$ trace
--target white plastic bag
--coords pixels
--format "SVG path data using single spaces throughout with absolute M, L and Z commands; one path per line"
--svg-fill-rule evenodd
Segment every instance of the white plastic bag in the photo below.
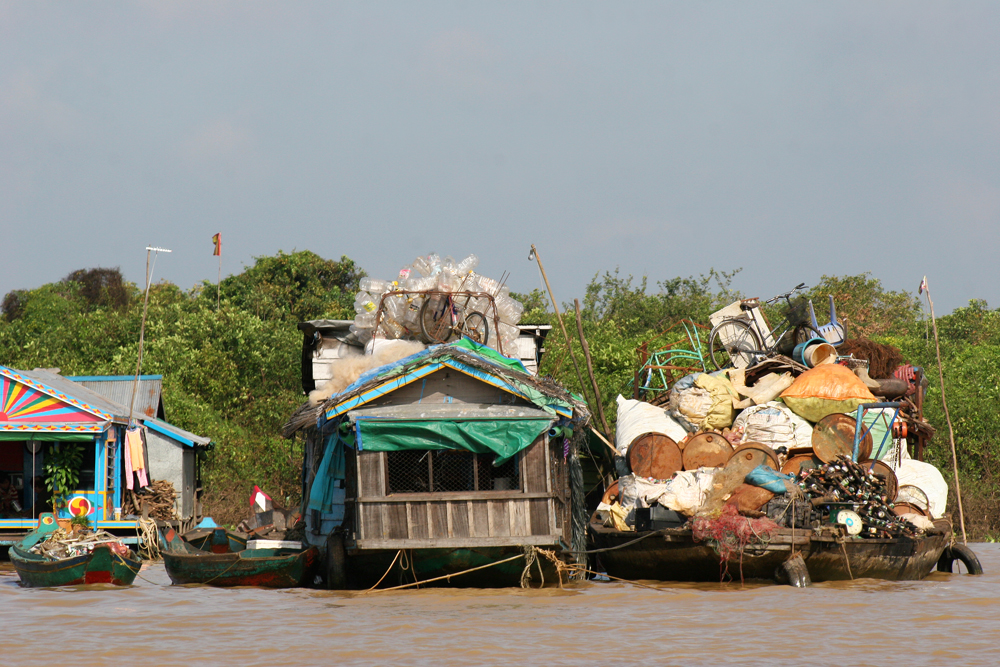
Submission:
M 618 407 L 618 413 L 615 438 L 615 447 L 622 456 L 626 455 L 628 448 L 635 439 L 645 434 L 654 433 L 664 434 L 678 443 L 687 435 L 687 431 L 664 411 L 663 409 L 641 401 L 626 399 L 620 394 L 617 399 Z

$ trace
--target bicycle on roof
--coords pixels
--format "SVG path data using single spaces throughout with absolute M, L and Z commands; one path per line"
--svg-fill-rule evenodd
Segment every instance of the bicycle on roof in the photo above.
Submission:
M 762 311 L 760 298 L 742 299 L 713 314 L 712 319 L 714 326 L 709 337 L 709 355 L 715 367 L 720 370 L 727 367 L 744 368 L 751 366 L 768 357 L 788 351 L 790 347 L 822 336 L 807 320 L 802 305 L 792 306 L 791 295 L 808 288 L 803 282 L 789 291 L 763 302 L 768 305 L 772 305 L 783 299 L 787 307 L 787 314 L 776 327 L 770 327 Z

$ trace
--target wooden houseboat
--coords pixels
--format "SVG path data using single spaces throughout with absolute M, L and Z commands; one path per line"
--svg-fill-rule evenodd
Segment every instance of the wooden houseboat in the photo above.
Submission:
M 93 526 L 121 536 L 126 543 L 137 543 L 137 520 L 120 517 L 126 482 L 123 440 L 130 421 L 128 408 L 95 390 L 104 387 L 106 392 L 124 391 L 123 383 L 134 379 L 111 376 L 64 377 L 54 370 L 21 371 L 0 366 L 0 470 L 17 491 L 17 500 L 0 513 L 0 546 L 14 545 L 39 526 L 38 514 L 50 510 L 51 493 L 34 489 L 36 479 L 43 479 L 45 459 L 57 448 L 69 443 L 82 447 L 78 488 L 61 493 L 63 501 L 55 510 L 56 519 L 69 519 L 77 515 L 86 515 Z M 144 458 L 150 478 L 172 480 L 178 493 L 177 519 L 191 518 L 196 514 L 197 474 L 195 450 L 210 447 L 210 440 L 169 424 L 161 418 L 160 376 L 142 376 L 131 422 L 146 430 Z
M 302 407 L 286 425 L 285 436 L 302 433 L 306 439 L 303 488 L 306 541 L 324 549 L 324 575 L 328 588 L 357 588 L 409 584 L 459 574 L 433 583 L 464 586 L 518 586 L 534 546 L 569 558 L 569 551 L 583 549 L 586 519 L 580 486 L 571 484 L 578 440 L 589 417 L 583 402 L 553 383 L 529 374 L 522 363 L 466 339 L 446 345 L 435 346 L 369 373 L 318 407 Z M 540 584 L 537 571 L 533 570 L 534 585 Z

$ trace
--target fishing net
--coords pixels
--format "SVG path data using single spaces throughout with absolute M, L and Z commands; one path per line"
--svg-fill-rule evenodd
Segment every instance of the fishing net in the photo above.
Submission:
M 692 537 L 697 542 L 704 542 L 711 546 L 720 557 L 720 565 L 724 567 L 729 561 L 737 558 L 741 561 L 745 552 L 762 553 L 769 545 L 771 534 L 780 527 L 768 517 L 752 518 L 742 516 L 734 505 L 724 505 L 719 514 L 715 517 L 701 516 L 695 518 L 692 523 Z
M 838 349 L 838 355 L 852 355 L 858 359 L 864 359 L 869 361 L 869 378 L 885 378 L 892 377 L 894 371 L 904 360 L 901 351 L 894 346 L 882 344 L 866 339 L 859 338 L 846 340 Z

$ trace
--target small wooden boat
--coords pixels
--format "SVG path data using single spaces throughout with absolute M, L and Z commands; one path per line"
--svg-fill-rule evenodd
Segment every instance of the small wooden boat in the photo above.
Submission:
M 213 553 L 227 553 L 245 550 L 247 546 L 247 539 L 239 534 L 220 528 L 196 528 L 181 535 L 181 539 L 197 549 Z
M 214 545 L 220 552 L 202 550 L 185 540 L 172 529 L 162 535 L 161 550 L 166 571 L 173 584 L 202 584 L 221 587 L 248 586 L 275 588 L 301 587 L 310 585 L 319 559 L 318 549 L 314 547 L 303 549 L 278 548 L 274 549 L 248 549 L 244 540 L 241 550 L 239 540 L 229 539 L 230 532 L 216 527 L 214 536 L 205 544 Z M 232 551 L 222 551 L 223 545 L 236 546 Z
M 103 583 L 122 586 L 131 585 L 141 566 L 141 559 L 127 547 L 118 541 L 97 542 L 89 552 L 64 558 L 53 558 L 34 553 L 30 549 L 56 531 L 58 526 L 52 514 L 42 514 L 37 529 L 28 534 L 20 543 L 11 547 L 9 557 L 24 586 L 29 587 L 46 587 Z
M 709 543 L 695 541 L 689 527 L 670 528 L 657 531 L 621 531 L 606 527 L 593 520 L 590 525 L 590 548 L 598 551 L 596 555 L 609 576 L 632 580 L 639 579 L 666 581 L 719 581 L 723 579 L 781 580 L 780 568 L 795 552 L 802 556 L 812 582 L 868 578 L 895 581 L 924 579 L 944 558 L 952 538 L 951 523 L 940 519 L 931 530 L 918 538 L 902 537 L 887 539 L 843 538 L 833 525 L 819 531 L 783 528 L 774 531 L 764 545 L 747 548 L 724 561 Z

